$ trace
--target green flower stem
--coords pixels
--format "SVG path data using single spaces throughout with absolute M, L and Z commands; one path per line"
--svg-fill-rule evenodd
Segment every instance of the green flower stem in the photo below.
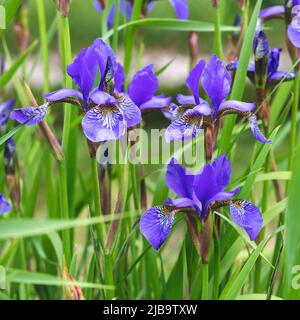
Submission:
M 68 17 L 64 17 L 61 13 L 57 12 L 57 17 L 59 28 L 60 49 L 61 53 L 61 57 L 64 80 L 64 88 L 72 88 L 72 82 L 70 78 L 66 75 L 66 66 L 71 62 L 72 58 L 70 37 L 69 22 Z M 66 219 L 70 219 L 70 214 L 68 184 L 68 178 L 67 169 L 69 161 L 68 160 L 64 160 L 59 163 L 59 187 L 60 207 L 61 217 Z M 69 158 L 69 143 L 71 131 L 70 126 L 72 118 L 71 116 L 72 114 L 71 106 L 64 105 L 64 120 L 63 124 L 62 145 L 63 151 L 65 155 Z M 63 243 L 64 251 L 66 258 L 67 265 L 70 264 L 72 255 L 71 234 L 71 230 L 63 230 Z
M 219 5 L 215 7 L 215 31 L 214 36 L 215 34 L 214 45 L 214 51 L 217 56 L 222 60 L 224 59 L 223 54 L 222 38 L 221 27 L 221 14 L 222 8 L 220 4 Z
M 36 4 L 38 16 L 39 25 L 40 39 L 41 48 L 43 64 L 43 68 L 44 84 L 43 88 L 44 92 L 49 92 L 50 90 L 49 77 L 49 60 L 48 47 L 47 30 L 47 26 L 45 13 L 44 6 L 44 1 L 36 0 Z
M 93 215 L 96 217 L 102 216 L 101 197 L 99 181 L 98 174 L 98 164 L 96 159 L 95 158 L 91 158 L 91 174 L 92 178 L 93 192 L 94 206 Z M 97 233 L 100 243 L 103 249 L 105 231 L 104 224 L 100 224 L 97 228 Z
M 220 254 L 221 256 L 220 247 L 220 240 L 218 234 L 217 225 L 217 218 L 219 218 L 220 217 L 216 217 L 214 225 L 214 229 L 213 233 L 214 239 L 214 266 L 213 285 L 213 298 L 214 300 L 218 300 L 219 296 L 219 284 L 220 266 Z
M 202 264 L 202 294 L 201 299 L 204 300 L 208 300 L 209 292 L 209 265 L 207 264 Z

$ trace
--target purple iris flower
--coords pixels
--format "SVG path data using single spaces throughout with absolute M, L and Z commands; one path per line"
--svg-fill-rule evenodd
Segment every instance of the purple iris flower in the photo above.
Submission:
M 174 10 L 176 14 L 178 19 L 185 20 L 188 18 L 189 13 L 187 0 L 169 0 L 170 3 Z M 130 20 L 132 15 L 133 8 L 132 1 L 128 0 L 122 1 L 124 0 L 120 0 L 119 7 L 119 11 L 121 15 L 125 16 L 127 20 Z M 108 14 L 107 21 L 107 25 L 109 29 L 112 28 L 114 22 L 114 18 L 116 6 L 117 5 L 113 4 Z M 144 3 L 147 13 L 151 11 L 154 7 L 155 3 L 155 0 L 144 0 Z M 101 6 L 99 1 L 95 0 L 94 2 L 94 6 L 97 11 L 101 14 L 103 12 L 103 8 Z
M 266 64 L 267 72 L 266 71 L 267 76 L 266 83 L 269 85 L 275 85 L 281 82 L 291 81 L 291 80 L 295 79 L 295 72 L 284 72 L 278 70 L 280 62 L 280 58 L 282 50 L 281 48 L 275 48 L 270 51 L 269 47 L 269 43 L 265 33 L 261 31 L 257 32 L 254 38 L 253 46 L 255 59 L 258 61 L 264 61 L 261 63 Z M 249 79 L 255 84 L 255 75 L 260 74 L 262 70 L 256 70 L 255 64 L 250 63 L 248 66 L 247 74 Z M 234 60 L 234 61 L 227 65 L 227 70 L 232 71 L 237 70 L 238 66 L 238 59 Z M 266 57 L 266 63 L 264 60 Z
M 173 104 L 170 109 L 164 112 L 168 118 L 172 121 L 166 132 L 165 137 L 167 141 L 187 139 L 195 137 L 202 131 L 207 123 L 214 125 L 220 117 L 230 113 L 236 113 L 246 117 L 250 122 L 251 129 L 253 134 L 256 139 L 264 143 L 271 143 L 271 141 L 266 139 L 258 128 L 256 117 L 253 112 L 255 108 L 255 104 L 232 100 L 224 101 L 229 95 L 232 81 L 231 76 L 220 59 L 213 55 L 209 62 L 205 67 L 205 60 L 200 60 L 196 66 L 192 70 L 186 81 L 186 84 L 193 94 L 193 96 L 178 95 L 177 99 L 179 106 Z M 199 86 L 202 78 L 202 85 L 210 100 L 210 104 L 206 101 L 200 98 L 199 93 Z
M 11 206 L 9 202 L 5 199 L 4 195 L 0 194 L 0 215 L 4 215 L 5 214 L 11 210 Z
M 262 216 L 258 208 L 248 201 L 231 199 L 239 192 L 240 188 L 230 191 L 225 191 L 230 181 L 231 169 L 231 165 L 228 159 L 225 155 L 221 155 L 211 164 L 207 164 L 202 168 L 198 174 L 193 174 L 183 167 L 173 158 L 167 167 L 166 178 L 166 182 L 169 188 L 180 197 L 176 199 L 169 199 L 161 206 L 156 206 L 149 209 L 142 215 L 140 222 L 140 228 L 142 233 L 154 248 L 158 250 L 168 237 L 173 224 L 176 211 L 184 210 L 182 208 L 190 208 L 194 210 L 201 220 L 205 219 L 214 206 L 220 206 L 229 205 L 232 218 L 236 224 L 244 228 L 249 236 L 250 240 L 254 240 L 257 236 L 262 228 L 263 220 Z
M 41 106 L 37 107 L 28 107 L 14 110 L 11 115 L 11 118 L 27 125 L 33 125 L 44 119 L 50 105 L 69 99 L 75 98 L 80 105 L 82 110 L 85 114 L 82 121 L 82 126 L 84 133 L 89 140 L 93 142 L 97 142 L 117 139 L 125 133 L 126 128 L 137 125 L 141 120 L 141 112 L 137 105 L 133 102 L 127 94 L 120 93 L 121 87 L 124 80 L 124 75 L 121 66 L 117 63 L 115 55 L 112 49 L 101 39 L 96 39 L 90 47 L 82 49 L 72 63 L 67 67 L 67 71 L 79 90 L 69 89 L 63 89 L 43 95 L 47 102 Z M 94 88 L 97 76 L 100 71 L 100 83 L 98 87 Z
M 285 0 L 285 5 L 280 5 L 272 6 L 261 11 L 260 14 L 260 18 L 263 22 L 270 19 L 279 18 L 285 18 L 286 16 L 288 27 L 288 36 L 291 42 L 295 47 L 300 48 L 300 0 Z

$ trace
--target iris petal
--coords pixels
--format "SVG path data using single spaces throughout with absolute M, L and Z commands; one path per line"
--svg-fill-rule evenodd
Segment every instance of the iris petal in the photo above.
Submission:
M 123 94 L 117 98 L 117 104 L 123 115 L 124 119 L 126 122 L 127 127 L 131 127 L 136 125 L 140 123 L 142 119 L 141 114 L 141 112 L 137 105 L 135 105 L 133 101 L 127 95 Z
M 295 47 L 300 48 L 300 16 L 295 18 L 293 19 L 295 19 L 288 27 L 288 36 L 291 42 Z M 296 23 L 298 24 L 296 27 Z
M 217 182 L 220 187 L 220 189 L 222 189 L 226 188 L 230 181 L 231 169 L 231 165 L 226 155 L 220 155 L 220 156 L 216 158 L 212 164 L 212 168 L 213 167 L 215 171 L 215 175 L 217 179 Z
M 255 138 L 259 141 L 263 143 L 266 143 L 271 144 L 272 142 L 272 141 L 267 139 L 260 130 L 258 126 L 256 115 L 252 114 L 249 118 L 251 130 Z
M 286 72 L 278 71 L 269 76 L 268 81 L 269 83 L 274 84 L 278 84 L 278 83 L 283 81 L 284 82 L 290 81 L 295 79 L 296 75 L 295 72 Z
M 275 48 L 271 50 L 268 63 L 268 74 L 271 75 L 277 72 L 279 65 L 280 61 L 280 57 L 282 50 L 281 48 Z
M 173 224 L 174 218 L 174 213 L 169 211 L 167 207 L 163 206 L 156 206 L 147 210 L 142 216 L 140 220 L 140 229 L 143 235 L 153 247 L 154 249 L 158 250 L 166 240 L 169 234 Z
M 230 209 L 231 215 L 235 223 L 244 228 L 247 233 L 248 233 L 250 240 L 254 240 L 258 235 L 262 227 L 263 223 L 263 219 L 261 213 L 258 208 L 251 203 L 246 201 L 238 200 L 239 201 L 234 201 L 230 203 Z
M 4 126 L 8 120 L 9 119 L 9 115 L 12 109 L 13 109 L 13 104 L 14 106 L 15 100 L 13 99 L 11 99 L 4 102 L 0 105 L 0 126 Z
M 172 158 L 169 164 L 168 165 L 166 175 L 166 182 L 169 188 L 172 190 L 181 197 L 188 198 L 192 199 L 193 191 L 192 187 L 193 185 L 194 177 L 192 173 L 187 170 L 177 162 L 175 158 Z
M 195 100 L 194 96 L 178 94 L 176 98 L 179 104 L 184 105 L 195 105 Z
M 200 79 L 202 75 L 203 71 L 205 67 L 205 60 L 200 60 L 196 66 L 192 69 L 186 81 L 186 84 L 188 87 L 192 92 L 195 100 L 195 104 L 199 104 L 200 103 L 199 94 L 199 87 Z
M 154 96 L 152 99 L 145 103 L 140 106 L 140 110 L 155 109 L 159 109 L 165 107 L 167 107 L 171 102 L 172 101 L 172 97 L 166 97 L 162 95 L 158 96 Z
M 102 105 L 112 103 L 113 105 L 116 101 L 116 99 L 107 93 L 98 89 L 96 89 L 90 94 L 89 98 L 89 102 L 92 101 L 97 105 Z
M 174 120 L 167 129 L 165 133 L 165 138 L 167 142 L 174 140 L 183 140 L 192 138 L 198 136 L 203 130 L 203 115 L 198 111 L 194 108 L 187 111 L 179 118 Z
M 178 18 L 182 20 L 184 20 L 188 19 L 188 17 L 189 13 L 187 0 L 169 0 L 170 3 L 174 9 Z
M 158 88 L 158 82 L 157 78 L 152 69 L 154 65 L 148 65 L 136 73 L 133 78 L 129 86 L 128 90 L 128 94 L 133 101 L 137 106 L 140 106 L 150 100 L 151 100 L 155 93 Z
M 117 107 L 113 105 L 104 105 L 93 108 L 86 113 L 82 121 L 82 125 L 84 133 L 89 140 L 95 142 L 105 141 L 110 140 L 117 140 L 120 136 L 124 134 L 126 126 L 125 125 L 123 115 Z
M 217 56 L 213 55 L 205 69 L 202 78 L 202 84 L 212 103 L 213 108 L 215 113 L 217 112 L 220 105 L 223 99 L 227 97 L 230 91 L 231 85 L 231 77 L 220 59 L 217 58 Z
M 48 105 L 47 103 L 43 105 L 38 107 L 27 107 L 13 110 L 10 115 L 10 118 L 17 121 L 22 124 L 29 126 L 36 125 L 34 124 L 38 123 L 44 119 L 48 111 Z
M 220 105 L 219 110 L 220 111 L 228 109 L 234 109 L 241 112 L 251 112 L 255 109 L 256 105 L 255 103 L 248 103 L 240 101 L 233 100 L 229 100 L 224 102 Z
M 7 201 L 3 195 L 0 195 L 0 215 L 2 215 L 10 211 L 11 210 L 11 206 L 9 202 Z
M 259 17 L 264 20 L 269 19 L 274 17 L 283 16 L 285 12 L 285 10 L 284 6 L 280 5 L 276 5 L 278 6 L 272 6 L 263 10 L 260 11 Z
M 43 96 L 46 100 L 50 102 L 54 102 L 65 99 L 66 98 L 72 97 L 76 97 L 80 99 L 81 100 L 83 100 L 83 96 L 82 93 L 77 90 L 71 89 L 61 89 L 56 91 L 44 94 Z

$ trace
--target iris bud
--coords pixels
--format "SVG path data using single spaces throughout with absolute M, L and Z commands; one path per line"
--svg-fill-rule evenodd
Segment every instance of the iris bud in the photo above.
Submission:
M 267 77 L 267 73 L 269 54 L 269 43 L 267 38 L 264 32 L 262 31 L 258 31 L 255 35 L 253 44 L 253 48 L 255 60 L 255 79 L 257 88 L 264 88 L 266 83 Z

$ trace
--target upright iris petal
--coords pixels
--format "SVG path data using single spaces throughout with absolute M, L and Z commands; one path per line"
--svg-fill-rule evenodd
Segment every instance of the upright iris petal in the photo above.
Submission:
M 128 94 L 133 101 L 136 105 L 141 106 L 152 98 L 157 90 L 159 85 L 157 78 L 153 72 L 153 65 L 148 65 L 136 73 L 133 78 L 129 86 L 128 90 Z
M 291 42 L 295 47 L 300 48 L 300 6 L 298 5 L 296 6 L 294 6 L 292 10 L 292 14 L 293 16 L 291 24 L 288 27 L 288 35 Z
M 22 124 L 29 126 L 35 125 L 44 119 L 48 111 L 48 102 L 43 105 L 38 107 L 28 107 L 16 109 L 13 110 L 10 115 L 10 118 L 17 121 Z
M 9 202 L 5 199 L 4 195 L 1 195 L 0 193 L 0 215 L 1 215 L 5 214 L 11 210 L 11 206 Z
M 174 212 L 170 211 L 170 208 L 165 206 L 157 206 L 152 208 L 151 208 L 146 211 L 141 218 L 140 223 L 140 229 L 143 235 L 156 250 L 160 248 L 167 238 L 169 234 L 173 224 L 174 220 Z
M 189 13 L 187 0 L 169 0 L 169 1 L 174 9 L 178 18 L 182 20 L 184 20 L 188 19 L 188 17 Z
M 193 193 L 191 186 L 193 185 L 194 177 L 194 175 L 183 167 L 177 162 L 175 158 L 172 158 L 169 164 L 168 165 L 166 175 L 166 182 L 169 188 L 175 192 L 177 194 L 182 197 L 184 197 L 192 199 Z
M 191 90 L 194 96 L 195 102 L 194 102 L 196 105 L 200 103 L 199 93 L 199 89 L 200 79 L 202 74 L 205 67 L 205 60 L 200 60 L 196 66 L 192 69 L 189 76 L 186 81 L 186 83 L 187 87 Z
M 205 69 L 202 78 L 202 84 L 212 103 L 212 107 L 214 111 L 215 115 L 221 103 L 229 94 L 231 86 L 231 77 L 230 75 L 224 66 L 221 60 L 214 55 L 213 55 Z
M 248 233 L 250 240 L 254 240 L 259 233 L 262 227 L 263 223 L 263 219 L 261 214 L 258 208 L 251 203 L 243 200 L 239 200 L 237 201 L 232 201 L 230 204 L 230 209 L 231 215 L 235 223 L 244 228 L 247 233 Z

